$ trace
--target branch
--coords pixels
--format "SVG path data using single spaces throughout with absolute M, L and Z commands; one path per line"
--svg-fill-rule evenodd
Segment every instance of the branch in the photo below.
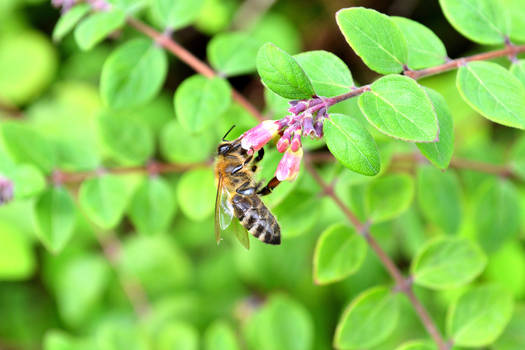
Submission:
M 311 160 L 306 157 L 304 163 L 307 170 L 321 187 L 326 195 L 330 197 L 345 215 L 350 222 L 365 239 L 369 245 L 376 254 L 396 283 L 396 290 L 405 294 L 409 299 L 427 331 L 431 336 L 437 345 L 439 350 L 447 350 L 448 348 L 435 324 L 424 307 L 419 301 L 413 292 L 411 280 L 403 277 L 401 271 L 384 251 L 370 233 L 369 225 L 361 223 L 356 217 L 335 193 L 332 186 L 329 185 L 324 181 L 311 164 Z
M 122 167 L 104 168 L 88 171 L 70 172 L 58 170 L 54 171 L 49 180 L 54 183 L 58 184 L 75 183 L 80 183 L 87 179 L 100 176 L 107 173 L 114 174 L 148 173 L 154 175 L 154 174 L 173 173 L 178 173 L 201 167 L 206 167 L 210 165 L 211 161 L 209 162 L 186 164 L 165 163 L 157 162 L 151 162 L 144 166 Z

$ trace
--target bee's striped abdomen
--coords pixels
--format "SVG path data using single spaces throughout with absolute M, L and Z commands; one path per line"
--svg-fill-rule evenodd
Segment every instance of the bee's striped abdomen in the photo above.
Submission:
M 280 228 L 275 218 L 257 195 L 247 196 L 236 194 L 232 199 L 232 205 L 234 209 L 234 213 L 244 227 L 253 235 L 264 243 L 277 245 L 280 244 Z

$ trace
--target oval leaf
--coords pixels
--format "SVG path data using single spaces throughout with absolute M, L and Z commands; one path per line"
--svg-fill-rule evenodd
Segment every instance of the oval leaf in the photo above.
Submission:
M 259 49 L 256 60 L 256 66 L 259 74 L 264 85 L 277 94 L 286 98 L 293 99 L 306 99 L 310 98 L 315 94 L 313 89 L 312 84 L 301 67 L 294 58 L 284 51 L 271 43 L 266 43 Z
M 170 27 L 172 30 L 181 28 L 190 24 L 195 21 L 198 16 L 204 2 L 203 0 L 152 0 L 152 12 L 154 17 L 163 28 Z
M 115 108 L 132 107 L 137 106 L 149 101 L 155 97 L 159 91 L 164 81 L 167 71 L 167 58 L 163 49 L 154 44 L 151 40 L 141 38 L 132 40 L 121 46 L 112 53 L 105 62 L 102 70 L 100 86 L 101 94 L 105 104 Z
M 147 179 L 137 190 L 131 202 L 129 210 L 130 217 L 133 223 L 140 233 L 150 234 L 161 233 L 166 231 L 175 212 L 175 205 L 174 194 L 169 185 L 165 180 L 158 176 Z
M 464 100 L 473 108 L 486 118 L 494 122 L 504 125 L 521 129 L 525 129 L 525 86 L 514 76 L 507 70 L 496 63 L 486 62 L 472 62 L 460 68 L 457 75 L 457 86 Z
M 424 88 L 432 103 L 437 116 L 439 128 L 439 139 L 437 142 L 427 143 L 417 143 L 416 145 L 421 152 L 432 164 L 441 169 L 446 169 L 448 166 L 452 157 L 454 145 L 453 119 L 445 99 L 440 94 L 433 90 L 426 88 Z
M 525 180 L 525 134 L 516 142 L 512 148 L 510 160 L 511 160 L 510 165 L 514 173 L 523 180 Z
M 229 85 L 226 81 L 220 78 L 215 78 L 209 79 L 200 75 L 194 75 L 183 82 L 175 92 L 174 101 L 176 115 L 181 125 L 188 131 L 192 133 L 200 132 L 213 124 L 216 120 L 229 106 L 231 102 L 231 94 Z
M 164 158 L 175 163 L 190 163 L 203 162 L 209 159 L 213 149 L 216 145 L 215 141 L 216 137 L 214 133 L 210 132 L 205 132 L 193 135 L 185 131 L 177 120 L 173 120 L 168 123 L 167 122 L 161 132 L 160 141 L 160 149 Z M 188 152 L 189 148 L 193 151 Z
M 509 323 L 505 329 L 503 333 L 498 339 L 493 348 L 497 350 L 517 350 L 525 348 L 525 332 L 522 331 L 525 329 L 525 306 L 521 304 L 515 307 L 514 313 Z
M 37 229 L 37 235 L 46 248 L 55 253 L 60 252 L 65 246 L 72 236 L 76 220 L 76 212 L 73 200 L 67 190 L 62 187 L 53 187 L 45 192 L 36 202 L 34 207 L 35 215 L 35 221 Z
M 445 63 L 447 56 L 446 50 L 444 45 L 434 32 L 427 27 L 417 22 L 407 18 L 401 17 L 391 17 L 391 20 L 398 26 L 406 40 L 408 52 L 408 60 L 407 66 L 411 69 L 421 69 Z
M 294 56 L 296 60 L 302 68 L 312 83 L 315 93 L 319 96 L 334 96 L 342 94 L 349 91 L 354 85 L 350 71 L 344 62 L 338 56 L 326 51 L 321 50 L 315 51 L 304 52 Z
M 366 92 L 359 96 L 359 107 L 370 123 L 380 131 L 387 135 L 407 141 L 424 142 L 432 142 L 437 141 L 439 128 L 438 127 L 437 117 L 429 97 L 420 85 L 412 79 L 404 76 L 394 75 L 391 75 L 380 78 L 371 85 L 371 90 Z
M 76 5 L 70 9 L 60 17 L 55 26 L 53 32 L 52 36 L 54 41 L 59 41 L 63 39 L 68 33 L 72 31 L 79 21 L 90 11 L 91 7 L 88 3 L 81 3 Z
M 510 17 L 511 28 L 511 32 L 510 37 L 512 41 L 525 42 L 525 8 L 523 4 L 522 0 L 499 0 L 502 1 L 503 6 L 507 12 L 506 15 Z
M 447 316 L 447 332 L 452 339 L 455 345 L 469 347 L 482 347 L 491 344 L 503 331 L 509 321 L 512 314 L 513 304 L 512 297 L 505 290 L 498 286 L 493 285 L 476 287 L 468 291 L 459 297 L 457 301 L 449 308 Z
M 151 157 L 154 151 L 154 138 L 151 130 L 137 119 L 126 118 L 122 115 L 118 115 L 111 111 L 105 111 L 98 117 L 98 129 L 102 142 L 108 149 L 110 154 L 118 161 L 128 165 L 141 165 Z
M 355 349 L 370 348 L 384 341 L 394 330 L 398 321 L 399 315 L 399 303 L 398 294 L 394 293 L 387 287 L 375 287 L 360 294 L 345 310 L 337 326 L 335 335 L 334 344 L 337 349 Z
M 86 216 L 97 225 L 103 229 L 110 229 L 115 227 L 120 221 L 123 215 L 125 209 L 129 201 L 129 190 L 128 185 L 121 176 L 111 175 L 109 174 L 87 180 L 82 183 L 79 192 L 79 204 Z
M 366 255 L 367 247 L 366 243 L 363 238 L 358 235 L 354 228 L 341 224 L 335 224 L 326 229 L 319 238 L 316 246 L 313 260 L 314 266 L 314 279 L 317 284 L 327 284 L 341 280 L 350 275 L 358 270 L 364 261 Z
M 351 47 L 370 69 L 382 74 L 397 73 L 403 71 L 403 65 L 407 63 L 407 45 L 402 33 L 400 30 L 389 17 L 374 10 L 360 7 L 339 10 L 336 15 L 337 24 Z
M 502 44 L 509 33 L 509 25 L 505 10 L 500 1 L 488 0 L 439 0 L 442 9 L 447 19 L 457 31 L 466 37 L 476 42 L 483 44 Z
M 124 25 L 126 17 L 124 12 L 118 9 L 114 9 L 106 12 L 98 12 L 91 15 L 82 21 L 76 28 L 74 33 L 75 39 L 79 47 L 83 50 L 90 50 L 107 37 L 111 33 Z
M 161 328 L 158 335 L 156 346 L 157 349 L 166 349 L 189 350 L 199 350 L 199 333 L 193 326 L 179 321 L 174 321 Z
M 431 343 L 430 341 L 425 341 L 420 340 L 416 341 L 410 341 L 402 344 L 394 350 L 436 350 L 436 345 Z
M 236 336 L 234 330 L 225 322 L 218 321 L 213 323 L 206 331 L 204 335 L 205 350 L 240 350 Z
M 458 180 L 456 176 L 453 172 L 443 172 L 430 166 L 420 166 L 417 174 L 418 188 L 417 198 L 423 215 L 426 219 L 442 229 L 446 234 L 455 234 L 459 228 L 462 217 L 461 194 L 461 188 Z
M 480 187 L 477 199 L 474 203 L 474 224 L 476 231 L 477 239 L 486 252 L 493 252 L 500 248 L 503 243 L 509 238 L 516 237 L 519 231 L 521 220 L 521 210 L 520 199 L 518 195 L 517 190 L 511 182 L 504 180 L 490 180 Z
M 378 150 L 373 138 L 365 127 L 359 122 L 352 117 L 340 114 L 331 114 L 329 119 L 324 123 L 323 130 L 328 148 L 333 155 L 345 166 L 351 170 L 364 175 L 372 176 L 378 174 L 380 170 L 380 160 Z
M 453 289 L 468 283 L 480 274 L 486 265 L 487 261 L 486 257 L 480 248 L 472 242 L 463 238 L 445 238 L 433 241 L 423 247 L 414 260 L 411 267 L 411 273 L 415 283 L 422 286 L 433 289 Z
M 253 72 L 255 69 L 255 63 L 258 51 L 263 43 L 255 39 L 247 33 L 239 32 L 231 32 L 229 33 L 220 33 L 212 38 L 207 47 L 207 53 L 208 59 L 215 70 L 226 76 L 234 76 Z
M 513 75 L 519 79 L 524 86 L 525 86 L 525 60 L 518 60 L 517 62 L 513 62 L 513 63 L 510 70 Z
M 216 187 L 214 184 L 214 177 L 212 172 L 208 169 L 197 169 L 185 173 L 181 178 L 176 189 L 177 200 L 183 213 L 189 218 L 196 221 L 202 220 L 208 217 L 212 214 L 214 208 L 216 191 Z
M 392 174 L 374 180 L 367 186 L 365 194 L 365 203 L 368 214 L 368 219 L 373 223 L 378 223 L 384 221 L 390 220 L 397 217 L 407 210 L 413 200 L 414 194 L 414 183 L 413 178 L 405 174 Z

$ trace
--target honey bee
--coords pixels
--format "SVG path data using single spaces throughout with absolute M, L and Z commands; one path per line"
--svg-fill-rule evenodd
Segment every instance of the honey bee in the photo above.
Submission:
M 218 244 L 220 240 L 220 233 L 230 225 L 234 215 L 246 230 L 261 241 L 268 244 L 279 245 L 281 241 L 280 227 L 275 218 L 259 197 L 270 193 L 280 182 L 274 176 L 265 187 L 261 188 L 261 184 L 256 182 L 254 178 L 258 162 L 264 157 L 264 149 L 260 149 L 255 157 L 246 150 L 241 147 L 241 138 L 231 141 L 225 140 L 232 127 L 223 138 L 217 149 L 217 157 L 215 172 L 218 183 L 215 207 L 215 235 Z M 246 247 L 248 247 L 248 240 L 246 235 Z

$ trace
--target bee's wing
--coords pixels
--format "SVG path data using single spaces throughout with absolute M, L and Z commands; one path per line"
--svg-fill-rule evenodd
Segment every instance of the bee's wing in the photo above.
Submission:
M 239 221 L 234 221 L 236 222 L 232 225 L 233 227 L 234 233 L 238 241 L 249 251 L 250 245 L 248 231 L 241 225 Z
M 226 190 L 223 185 L 223 180 L 222 176 L 219 176 L 218 183 L 216 198 L 215 207 L 215 237 L 218 244 L 220 241 L 220 235 L 221 231 L 227 228 L 230 224 L 232 220 L 233 214 L 233 209 L 229 201 L 229 194 Z

